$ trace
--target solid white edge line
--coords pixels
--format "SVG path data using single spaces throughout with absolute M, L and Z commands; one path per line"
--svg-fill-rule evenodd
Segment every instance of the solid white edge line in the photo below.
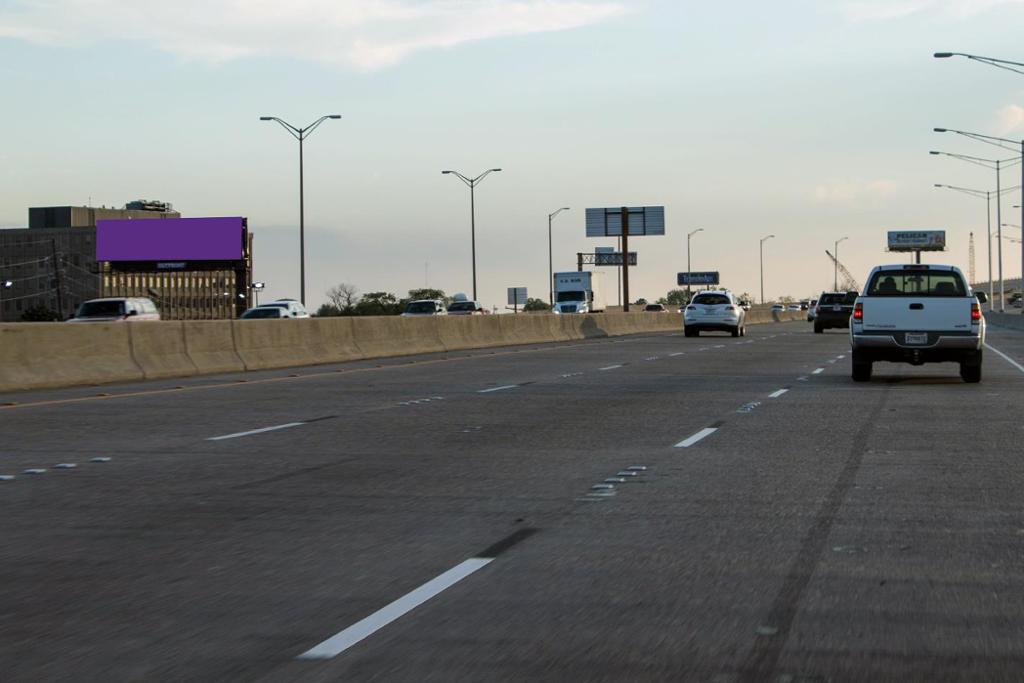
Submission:
M 623 365 L 619 364 L 615 365 L 613 365 L 605 367 L 599 368 L 599 370 L 604 371 L 615 369 L 623 367 Z
M 251 435 L 273 431 L 299 426 L 306 424 L 302 422 L 295 422 L 280 425 L 231 434 L 208 438 L 207 440 L 214 441 L 236 438 Z
M 1024 372 L 1024 366 L 1018 363 L 1001 351 L 992 346 L 986 342 L 985 345 L 988 348 L 994 351 L 1009 363 L 1019 370 L 1019 371 Z
M 707 427 L 703 429 L 691 436 L 675 445 L 676 448 L 687 448 L 716 432 L 718 428 Z
M 824 370 L 824 368 L 817 368 L 811 373 L 814 374 L 814 375 L 822 373 Z
M 494 387 L 482 390 L 478 390 L 477 394 L 478 393 L 489 393 L 508 389 L 515 388 L 519 385 L 501 385 L 503 386 Z
M 353 646 L 448 588 L 492 562 L 494 558 L 471 558 L 450 569 L 398 599 L 298 656 L 298 659 L 330 659 Z
M 781 389 L 774 392 L 769 395 L 769 398 L 777 398 L 781 396 L 789 391 L 788 389 Z

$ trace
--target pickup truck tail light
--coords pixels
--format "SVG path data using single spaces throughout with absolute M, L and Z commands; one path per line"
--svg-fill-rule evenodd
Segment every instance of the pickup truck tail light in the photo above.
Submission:
M 971 319 L 972 323 L 977 323 L 981 320 L 981 316 L 980 305 L 977 303 L 973 303 L 971 311 Z
M 863 303 L 856 303 L 854 307 L 852 318 L 856 321 L 861 322 L 863 321 Z

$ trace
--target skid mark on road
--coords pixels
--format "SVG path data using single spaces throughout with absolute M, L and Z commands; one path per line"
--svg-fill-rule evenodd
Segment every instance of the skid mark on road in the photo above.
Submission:
M 842 470 L 817 513 L 813 524 L 803 539 L 801 546 L 765 619 L 759 623 L 765 624 L 763 632 L 758 634 L 753 647 L 741 669 L 740 681 L 747 683 L 775 680 L 774 672 L 791 630 L 799 604 L 821 558 L 839 510 L 853 485 L 867 448 L 867 443 L 883 410 L 887 407 L 892 389 L 887 385 L 850 445 Z

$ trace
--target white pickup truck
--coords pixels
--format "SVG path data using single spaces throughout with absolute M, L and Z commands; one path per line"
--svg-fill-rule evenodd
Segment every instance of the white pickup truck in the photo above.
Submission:
M 862 293 L 855 301 L 850 328 L 852 355 L 852 378 L 856 381 L 869 381 L 874 361 L 905 362 L 917 365 L 933 362 L 959 362 L 961 378 L 970 384 L 981 380 L 982 352 L 985 339 L 985 323 L 979 304 L 988 301 L 983 291 L 973 294 L 960 269 L 950 265 L 902 264 L 878 266 L 872 270 Z

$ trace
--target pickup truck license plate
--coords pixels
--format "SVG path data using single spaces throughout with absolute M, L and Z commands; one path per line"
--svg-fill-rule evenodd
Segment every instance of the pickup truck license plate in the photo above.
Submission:
M 905 333 L 905 340 L 906 344 L 927 344 L 928 340 L 928 336 L 927 333 Z
M 841 311 L 841 305 L 833 305 L 832 310 L 837 312 Z

